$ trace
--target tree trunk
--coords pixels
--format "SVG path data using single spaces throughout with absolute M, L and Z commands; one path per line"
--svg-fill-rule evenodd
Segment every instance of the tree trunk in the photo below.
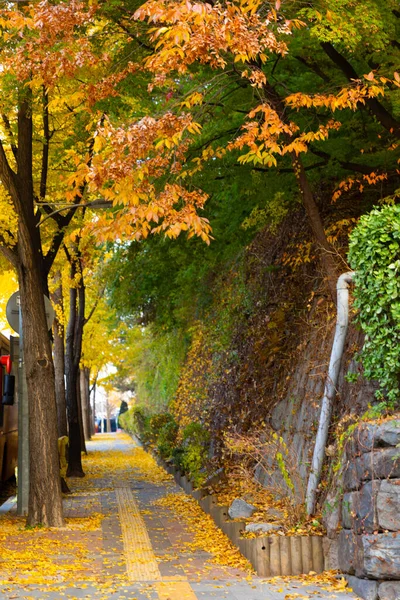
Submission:
M 56 315 L 53 328 L 54 338 L 53 352 L 54 358 L 55 380 L 55 386 L 57 406 L 58 424 L 58 433 L 59 437 L 68 436 L 67 418 L 66 409 L 65 382 L 65 360 L 64 337 L 64 324 L 60 321 L 56 309 Z M 63 295 L 61 279 L 61 275 L 59 271 L 55 275 L 54 280 L 58 285 L 51 297 L 54 304 L 61 313 L 63 310 Z
M 303 202 L 313 234 L 319 249 L 319 256 L 326 278 L 332 301 L 336 304 L 337 300 L 336 285 L 338 276 L 338 272 L 333 250 L 327 239 L 321 218 L 319 210 L 317 206 L 302 162 L 298 156 L 294 152 L 290 154 L 294 171 L 302 197 Z
M 83 416 L 82 399 L 80 383 L 80 370 L 78 370 L 77 383 L 76 381 L 77 389 L 78 412 L 79 424 L 80 428 L 81 446 L 81 451 L 87 454 L 83 421 Z
M 85 440 L 90 440 L 91 436 L 90 417 L 89 387 L 88 382 L 88 370 L 85 366 L 84 368 L 80 369 L 80 385 L 81 395 L 82 417 L 83 427 Z
M 28 525 L 63 526 L 62 505 L 57 440 L 57 421 L 54 374 L 50 343 L 46 320 L 40 275 L 34 265 L 33 257 L 21 241 L 19 279 L 23 325 L 24 347 L 30 349 L 24 353 L 29 405 L 30 478 L 28 521 Z M 21 232 L 18 233 L 21 240 Z
M 30 108 L 30 91 L 26 90 L 21 96 L 18 114 L 18 140 L 17 175 L 12 174 L 4 161 L 5 179 L 2 173 L 3 182 L 9 190 L 18 216 L 18 272 L 25 352 L 24 356 L 29 405 L 30 481 L 29 494 L 28 525 L 63 526 L 62 502 L 57 440 L 57 418 L 54 371 L 50 340 L 46 319 L 43 294 L 45 281 L 40 235 L 34 212 L 34 201 L 32 167 L 32 120 Z
M 107 393 L 106 400 L 106 431 L 107 433 L 111 433 L 111 428 L 110 413 L 109 398 Z
M 34 210 L 34 197 L 32 167 L 32 140 L 33 134 L 31 105 L 32 95 L 29 87 L 23 86 L 19 99 L 18 118 L 18 150 L 15 154 L 17 165 L 17 173 L 10 166 L 3 146 L 0 140 L 0 177 L 11 198 L 18 220 L 18 242 L 14 248 L 6 249 L 6 257 L 16 267 L 18 274 L 25 351 L 24 355 L 29 406 L 30 478 L 28 516 L 27 523 L 32 526 L 39 524 L 56 527 L 63 525 L 62 503 L 57 438 L 57 414 L 55 394 L 55 380 L 50 341 L 46 320 L 43 294 L 48 285 L 44 268 L 41 242 L 37 216 Z
M 308 180 L 307 175 L 301 160 L 294 151 L 290 153 L 294 173 L 298 184 L 311 229 L 318 246 L 320 262 L 327 280 L 328 287 L 332 301 L 336 304 L 336 282 L 338 274 L 336 263 L 334 257 L 334 249 L 328 241 L 326 235 L 318 207 L 315 201 L 313 193 Z M 285 113 L 286 108 L 280 96 L 268 81 L 264 86 L 264 90 L 266 94 L 266 98 L 283 122 L 288 123 L 288 119 Z M 293 141 L 289 135 L 285 134 L 288 142 Z
M 92 403 L 92 423 L 93 431 L 95 434 L 96 430 L 96 394 L 97 374 L 94 383 L 92 387 L 93 398 Z
M 66 398 L 69 433 L 69 455 L 67 477 L 82 477 L 85 475 L 82 467 L 81 452 L 82 451 L 78 401 L 77 394 L 77 387 L 81 344 L 77 338 L 77 333 L 79 329 L 78 323 L 81 311 L 81 306 L 79 306 L 79 315 L 77 305 L 78 296 L 76 287 L 70 287 L 70 310 L 66 336 L 65 368 L 66 382 Z M 75 257 L 69 257 L 71 268 L 71 281 L 74 281 L 77 271 Z

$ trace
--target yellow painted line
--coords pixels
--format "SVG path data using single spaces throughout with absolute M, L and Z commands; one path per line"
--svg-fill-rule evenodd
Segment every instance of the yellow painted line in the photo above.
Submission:
M 160 600 L 198 600 L 190 585 L 187 581 L 178 580 L 172 581 L 168 581 L 164 579 L 162 582 L 157 582 L 155 586 L 159 599 Z
M 131 581 L 161 581 L 161 576 L 148 533 L 145 524 L 131 490 L 127 487 L 120 487 L 115 489 L 121 528 L 128 579 Z

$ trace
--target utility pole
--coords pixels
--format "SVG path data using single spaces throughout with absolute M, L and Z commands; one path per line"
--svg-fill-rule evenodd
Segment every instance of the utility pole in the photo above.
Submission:
M 19 334 L 19 358 L 18 381 L 18 476 L 17 499 L 17 515 L 24 516 L 28 514 L 29 496 L 29 486 L 30 472 L 29 463 L 30 459 L 29 446 L 29 401 L 26 380 L 24 357 L 24 343 L 22 313 L 20 306 L 20 292 L 16 291 L 9 299 L 6 308 L 6 312 L 7 320 L 12 329 Z M 45 307 L 48 329 L 51 328 L 55 315 L 54 310 L 49 299 L 45 296 Z
M 17 515 L 24 516 L 28 514 L 29 494 L 29 483 L 30 477 L 29 460 L 30 456 L 29 451 L 29 404 L 26 380 L 24 358 L 22 313 L 19 302 L 20 298 L 18 294 L 17 303 L 19 307 L 19 358 L 18 381 L 18 482 L 17 505 Z

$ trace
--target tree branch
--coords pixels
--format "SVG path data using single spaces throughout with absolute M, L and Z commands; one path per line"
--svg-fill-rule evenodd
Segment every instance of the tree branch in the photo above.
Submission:
M 54 218 L 58 214 L 66 210 L 70 210 L 74 213 L 77 209 L 82 208 L 108 208 L 113 206 L 113 202 L 103 199 L 99 199 L 88 203 L 72 204 L 67 204 L 64 206 L 53 211 L 48 213 L 37 225 L 40 226 L 49 218 Z M 50 204 L 43 203 L 39 203 L 39 207 L 50 207 Z
M 238 127 L 227 130 L 226 130 L 216 135 L 205 142 L 188 153 L 188 159 L 189 159 L 191 158 L 189 157 L 194 155 L 203 148 L 208 146 L 213 142 L 218 140 L 228 135 L 238 132 Z
M 328 153 L 321 150 L 310 148 L 310 150 L 314 155 L 325 159 L 326 163 L 331 159 L 337 162 L 343 169 L 358 172 L 365 174 L 369 174 L 375 170 L 375 168 L 371 166 L 360 163 L 349 161 L 345 161 L 338 159 L 334 157 L 332 158 Z
M 17 252 L 13 249 L 8 246 L 7 245 L 3 237 L 3 236 L 0 235 L 0 252 L 4 257 L 8 261 L 12 264 L 14 268 L 18 269 L 19 265 L 19 260 Z
M 87 318 L 84 319 L 84 325 L 86 325 L 92 317 L 99 303 L 100 299 L 104 296 L 105 290 L 105 288 L 102 288 L 102 289 L 98 295 L 97 296 L 96 300 L 91 309 Z
M 48 104 L 49 100 L 48 93 L 43 85 L 43 93 L 42 97 L 43 109 L 43 130 L 44 140 L 42 152 L 42 167 L 41 171 L 40 192 L 40 198 L 45 200 L 47 188 L 48 167 L 49 161 L 49 146 L 50 140 L 49 117 Z
M 5 186 L 12 199 L 15 208 L 17 208 L 18 201 L 17 203 L 18 192 L 16 184 L 16 173 L 12 169 L 9 164 L 4 148 L 2 141 L 0 139 L 0 178 L 2 182 Z
M 327 162 L 328 161 L 324 160 L 304 167 L 304 170 L 307 171 L 312 170 L 316 168 L 326 166 Z M 268 167 L 265 168 L 261 167 L 256 167 L 254 166 L 250 168 L 252 171 L 265 172 L 270 172 L 272 168 Z M 289 173 L 293 174 L 293 168 L 281 168 L 277 167 L 276 169 L 278 173 Z M 234 165 L 240 167 L 243 165 Z
M 329 77 L 324 73 L 317 63 L 312 60 L 308 61 L 308 60 L 299 55 L 295 55 L 296 60 L 297 60 L 321 78 L 324 82 L 328 83 L 331 81 Z
M 376 98 L 367 98 L 365 102 L 370 111 L 377 119 L 385 129 L 399 137 L 400 135 L 400 124 Z M 340 54 L 332 44 L 328 42 L 321 42 L 321 46 L 327 55 L 342 72 L 349 81 L 355 80 L 359 80 L 360 78 L 353 67 L 342 54 Z
M 139 46 L 143 48 L 149 52 L 151 53 L 155 52 L 153 47 L 148 45 L 138 38 L 136 34 L 131 32 L 128 28 L 128 27 L 123 24 L 120 20 L 117 20 L 116 23 L 120 28 L 137 42 Z
M 2 117 L 2 119 L 10 139 L 10 145 L 15 159 L 17 162 L 18 150 L 15 141 L 14 134 L 13 134 L 10 122 L 7 116 L 3 112 Z
M 58 226 L 58 231 L 53 238 L 52 242 L 48 251 L 43 260 L 46 276 L 49 272 L 62 243 L 63 242 L 66 228 L 70 223 L 78 207 L 81 206 L 85 208 L 85 205 L 81 204 L 81 199 L 83 198 L 86 188 L 86 182 L 79 187 L 79 193 L 76 194 L 74 202 L 70 207 L 68 213 L 64 216 L 59 215 L 60 210 L 54 212 L 53 217 Z M 90 166 L 93 158 L 94 142 L 94 137 L 92 137 L 89 144 L 88 153 L 89 155 L 88 166 Z M 103 114 L 100 121 L 100 125 L 104 122 L 105 115 Z

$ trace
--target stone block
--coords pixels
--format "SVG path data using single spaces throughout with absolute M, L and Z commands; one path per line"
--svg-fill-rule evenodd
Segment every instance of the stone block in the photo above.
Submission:
M 344 469 L 343 476 L 343 488 L 345 492 L 348 492 L 356 490 L 360 487 L 361 483 L 360 482 L 360 473 L 358 467 L 358 459 L 354 459 L 348 463 Z
M 378 591 L 379 599 L 382 600 L 400 600 L 400 581 L 391 581 L 387 582 L 384 582 L 379 585 Z
M 369 578 L 378 579 L 399 579 L 400 573 L 400 534 L 394 533 L 382 533 L 380 534 L 366 534 L 360 537 L 362 542 L 363 552 L 363 559 L 360 574 Z
M 362 476 L 363 480 L 393 478 L 400 477 L 400 451 L 396 448 L 382 448 L 363 455 L 362 468 Z
M 374 480 L 364 484 L 359 491 L 348 493 L 344 495 L 342 510 L 342 516 L 343 526 L 348 529 L 352 529 L 358 534 L 365 533 L 372 533 L 378 530 L 377 501 L 377 497 L 381 483 L 379 480 Z
M 324 537 L 323 540 L 324 564 L 324 570 L 339 570 L 338 542 L 338 538 L 334 539 L 335 538 Z
M 346 447 L 347 456 L 349 457 L 369 452 L 376 448 L 394 447 L 400 443 L 400 419 L 386 421 L 382 423 L 362 423 L 355 431 L 350 442 Z
M 247 518 L 251 517 L 256 510 L 256 507 L 248 503 L 242 499 L 235 499 L 230 506 L 228 510 L 228 513 L 231 519 L 242 518 Z
M 281 529 L 281 526 L 269 523 L 263 523 L 259 522 L 261 523 L 250 523 L 246 524 L 245 530 L 246 532 L 259 533 L 270 533 L 278 530 Z
M 345 493 L 343 497 L 342 508 L 342 525 L 344 529 L 352 529 L 353 525 L 354 517 L 353 518 L 354 511 L 354 507 L 358 502 L 357 497 L 360 492 L 354 491 L 356 492 L 351 492 Z
M 342 521 L 341 517 L 343 500 L 341 475 L 339 473 L 337 484 L 334 489 L 329 492 L 324 505 L 322 519 L 328 537 L 333 539 L 337 538 L 339 528 Z M 343 527 L 350 528 L 350 526 L 343 524 Z
M 353 592 L 365 600 L 378 600 L 378 582 L 365 579 L 358 578 L 353 576 L 347 576 L 346 578 L 348 582 L 349 587 L 353 590 Z
M 362 571 L 363 563 L 363 547 L 360 538 L 362 536 L 356 536 L 352 530 L 347 530 L 343 529 L 338 536 L 338 547 L 339 569 L 344 572 L 352 575 Z
M 382 480 L 379 492 L 377 495 L 377 517 L 380 528 L 384 530 L 396 531 L 400 531 L 400 479 Z
M 400 452 L 398 448 L 381 448 L 368 453 L 363 454 L 350 463 L 346 469 L 344 475 L 344 488 L 345 492 L 352 491 L 358 489 L 363 481 L 375 479 L 397 478 L 400 477 Z
M 268 517 L 269 517 L 277 519 L 284 519 L 285 517 L 285 513 L 281 510 L 274 508 L 269 508 L 267 509 Z

